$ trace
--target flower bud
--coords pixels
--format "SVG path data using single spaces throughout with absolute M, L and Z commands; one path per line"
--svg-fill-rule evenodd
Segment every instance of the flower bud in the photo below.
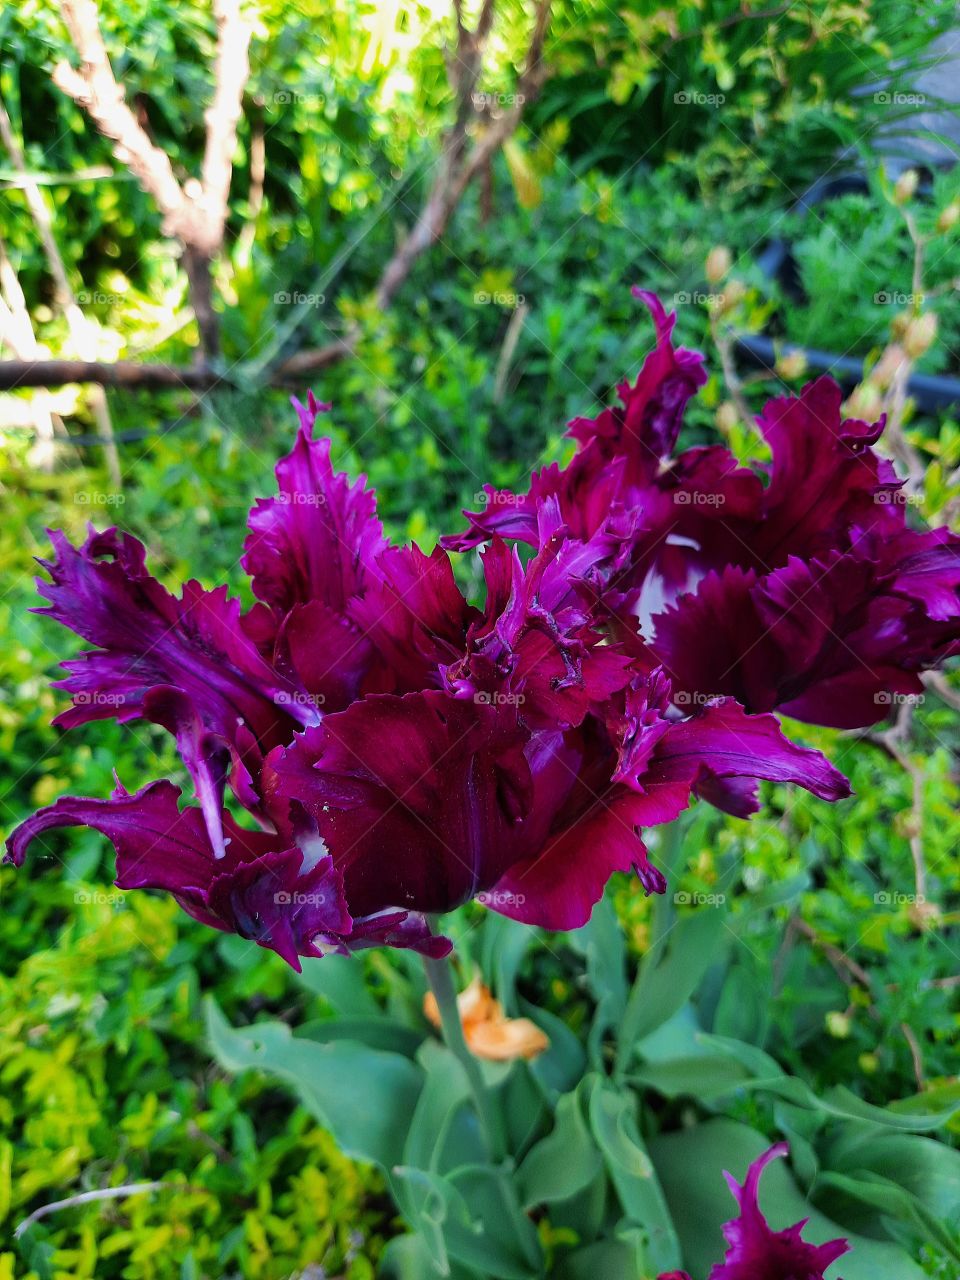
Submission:
M 901 206 L 907 203 L 915 194 L 918 184 L 919 176 L 916 170 L 910 169 L 903 172 L 897 180 L 894 187 L 894 201 Z
M 860 384 L 856 387 L 844 406 L 844 412 L 851 417 L 857 418 L 867 421 L 872 421 L 878 416 L 882 403 L 882 397 L 878 388 L 869 381 Z
M 931 346 L 937 334 L 937 320 L 934 312 L 926 312 L 912 319 L 907 327 L 904 337 L 904 347 L 907 353 L 912 359 L 916 359 L 923 355 Z
M 871 370 L 869 376 L 869 384 L 881 390 L 885 390 L 889 388 L 894 378 L 907 356 L 902 346 L 895 343 L 886 348 L 877 362 Z
M 936 228 L 939 233 L 944 233 L 950 230 L 960 222 L 960 201 L 954 200 L 944 207 L 939 216 L 936 224 Z
M 825 1020 L 828 1033 L 833 1037 L 839 1039 L 847 1038 L 851 1031 L 851 1020 L 845 1013 L 835 1010 L 827 1013 Z
M 718 406 L 715 417 L 716 425 L 720 432 L 727 434 L 735 428 L 739 421 L 739 414 L 733 402 L 728 400 L 723 402 Z
M 711 284 L 716 284 L 723 280 L 730 271 L 732 264 L 732 259 L 730 251 L 726 246 L 718 245 L 711 249 L 707 256 L 705 264 L 705 273 L 707 281 Z
M 786 380 L 800 379 L 807 371 L 807 359 L 805 353 L 799 349 L 794 349 L 779 356 L 776 362 L 776 371 L 780 377 Z
M 743 282 L 733 278 L 726 285 L 722 293 L 717 296 L 713 309 L 715 314 L 722 315 L 734 309 L 743 299 L 746 295 L 747 290 Z

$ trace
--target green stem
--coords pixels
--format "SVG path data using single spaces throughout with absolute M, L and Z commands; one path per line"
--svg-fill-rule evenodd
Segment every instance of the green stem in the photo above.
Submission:
M 443 1036 L 446 1045 L 463 1066 L 473 1097 L 475 1107 L 491 1158 L 495 1162 L 501 1162 L 507 1153 L 501 1118 L 483 1078 L 479 1062 L 467 1046 L 460 1017 L 450 961 L 446 958 L 438 960 L 423 958 L 428 983 L 438 1006 Z

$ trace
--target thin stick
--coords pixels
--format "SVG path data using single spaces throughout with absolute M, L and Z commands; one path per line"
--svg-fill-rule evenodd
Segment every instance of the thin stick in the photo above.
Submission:
M 54 232 L 49 193 L 43 191 L 29 173 L 24 154 L 15 135 L 4 103 L 0 97 L 0 138 L 16 171 L 20 174 L 25 198 L 42 243 L 54 284 L 57 300 L 65 315 L 74 351 L 80 358 L 93 359 L 96 353 L 96 333 L 77 303 Z M 87 391 L 87 399 L 94 416 L 99 434 L 107 440 L 104 452 L 111 483 L 117 492 L 123 487 L 119 455 L 115 441 L 111 416 L 103 387 L 94 385 Z
M 27 1229 L 37 1221 L 54 1212 L 86 1203 L 127 1197 L 178 1185 L 173 1183 L 162 1181 L 155 1181 L 146 1183 L 135 1184 L 79 1193 L 73 1196 L 41 1206 L 21 1222 L 14 1231 L 14 1239 L 20 1238 Z

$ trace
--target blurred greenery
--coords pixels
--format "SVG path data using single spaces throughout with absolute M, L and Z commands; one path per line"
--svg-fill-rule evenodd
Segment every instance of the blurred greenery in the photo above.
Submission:
M 154 569 L 172 584 L 191 574 L 245 592 L 238 565 L 246 512 L 293 436 L 287 393 L 264 385 L 268 363 L 359 324 L 358 354 L 313 379 L 316 394 L 335 405 L 329 421 L 338 467 L 370 475 L 391 535 L 431 545 L 486 483 L 519 486 L 533 466 L 566 455 L 565 420 L 593 412 L 650 346 L 650 324 L 628 292 L 638 282 L 677 307 L 680 340 L 708 348 L 714 373 L 689 415 L 691 440 L 714 439 L 727 388 L 711 345 L 704 261 L 712 245 L 727 244 L 744 291 L 739 327 L 875 361 L 911 283 L 912 247 L 872 146 L 875 129 L 898 114 L 871 87 L 908 76 L 954 8 L 937 0 L 748 6 L 729 0 L 557 5 L 546 52 L 552 76 L 492 176 L 492 213 L 470 192 L 441 242 L 419 261 L 386 316 L 369 302 L 379 271 L 421 206 L 451 109 L 442 53 L 453 27 L 443 4 L 265 0 L 260 6 L 234 171 L 227 248 L 216 274 L 229 383 L 208 394 L 109 392 L 125 483 L 119 493 L 109 482 L 86 401 L 72 392 L 54 471 L 35 467 L 32 433 L 0 419 L 4 520 L 0 526 L 0 828 L 65 791 L 106 795 L 114 767 L 126 785 L 180 769 L 165 737 L 143 725 L 96 724 L 61 736 L 49 724 L 64 698 L 47 687 L 73 642 L 33 614 L 32 556 L 44 554 L 44 528 L 119 523 L 147 541 Z M 200 1020 L 200 998 L 211 993 L 231 1020 L 322 1018 L 330 1007 L 270 954 L 204 930 L 163 899 L 112 892 L 105 843 L 88 830 L 61 841 L 62 864 L 0 871 L 0 1223 L 4 1235 L 37 1206 L 89 1188 L 158 1179 L 158 1193 L 54 1212 L 0 1254 L 0 1280 L 282 1278 L 312 1266 L 356 1280 L 372 1275 L 386 1241 L 402 1230 L 377 1172 L 347 1160 L 306 1110 L 256 1073 L 231 1082 L 211 1063 Z M 723 896 L 734 946 L 698 989 L 697 1010 L 710 1031 L 760 1047 L 819 1094 L 839 1084 L 878 1105 L 957 1080 L 960 883 L 956 714 L 932 695 L 917 709 L 911 751 L 922 766 L 926 903 L 916 903 L 911 779 L 875 742 L 796 727 L 852 777 L 856 797 L 834 807 L 771 787 L 764 815 L 748 824 L 708 815 L 693 824 L 673 886 L 692 903 Z M 54 231 L 83 311 L 97 323 L 99 356 L 190 361 L 197 337 L 176 255 L 152 205 L 76 107 L 50 83 L 51 67 L 73 54 L 54 4 L 21 0 L 0 12 L 0 94 L 54 210 Z M 215 21 L 204 3 L 101 4 L 109 49 L 129 100 L 181 175 L 198 171 Z M 0 156 L 0 235 L 45 352 L 61 354 L 67 337 L 38 235 L 12 167 Z M 947 170 L 917 199 L 940 333 L 920 369 L 957 373 L 960 317 L 952 282 L 960 273 L 956 230 L 935 231 L 938 213 L 960 194 L 960 177 Z M 596 1005 L 576 938 L 526 952 L 518 992 L 585 1035 Z M 923 515 L 937 518 L 953 495 L 945 478 L 960 462 L 960 429 L 952 411 L 909 419 L 909 435 L 931 469 Z M 529 22 L 520 3 L 502 5 L 484 90 L 510 93 Z M 622 879 L 610 892 L 634 959 L 647 952 L 659 926 L 636 883 Z M 810 179 L 861 164 L 870 186 L 802 218 L 790 210 Z M 776 235 L 791 239 L 803 296 L 762 275 L 755 256 Z M 724 1101 L 723 1114 L 773 1134 L 784 1106 L 749 1092 Z M 685 1128 L 708 1102 L 662 1095 L 655 1107 L 658 1130 Z M 251 146 L 262 132 L 266 156 L 263 202 L 251 208 Z M 929 1276 L 954 1275 L 934 1246 L 909 1238 Z M 757 455 L 761 445 L 742 422 L 729 435 L 738 454 Z M 369 982 L 383 985 L 391 956 L 363 960 Z M 28 410 L 44 392 L 17 392 L 7 402 Z M 464 558 L 463 581 L 478 586 L 475 561 Z M 745 390 L 759 404 L 771 384 Z

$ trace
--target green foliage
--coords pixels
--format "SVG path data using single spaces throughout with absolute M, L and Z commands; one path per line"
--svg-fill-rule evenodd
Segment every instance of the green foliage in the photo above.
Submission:
M 86 1189 L 161 1180 L 160 1192 L 58 1210 L 0 1253 L 0 1280 L 283 1278 L 313 1264 L 353 1279 L 425 1280 L 444 1259 L 452 1280 L 488 1275 L 633 1280 L 683 1263 L 701 1275 L 732 1205 L 718 1171 L 739 1173 L 769 1139 L 789 1137 L 793 1170 L 771 1169 L 768 1210 L 780 1225 L 814 1212 L 814 1238 L 843 1233 L 859 1239 L 846 1278 L 957 1274 L 957 932 L 960 886 L 955 714 L 931 694 L 915 714 L 914 754 L 923 767 L 922 843 L 928 880 L 920 903 L 910 842 L 917 820 L 909 777 L 874 741 L 792 727 L 849 773 L 857 796 L 836 807 L 770 787 L 763 817 L 746 824 L 698 810 L 680 842 L 655 845 L 673 894 L 655 904 L 624 876 L 578 936 L 547 938 L 471 906 L 452 920 L 464 979 L 478 968 L 511 1016 L 532 1016 L 552 1042 L 540 1060 L 486 1069 L 509 1134 L 515 1179 L 487 1164 L 462 1070 L 422 1019 L 423 977 L 410 959 L 384 954 L 309 964 L 301 980 L 241 939 L 216 937 L 158 898 L 111 893 L 109 859 L 94 832 L 50 838 L 51 860 L 0 876 L 0 1223 L 4 1234 L 37 1207 Z M 547 52 L 552 74 L 522 133 L 493 169 L 493 217 L 469 195 L 447 235 L 417 265 L 388 316 L 370 306 L 371 286 L 423 199 L 450 104 L 441 51 L 452 25 L 426 4 L 261 4 L 233 186 L 227 252 L 218 275 L 225 352 L 235 381 L 194 403 L 186 394 L 109 394 L 126 483 L 113 492 L 94 449 L 58 445 L 59 469 L 38 474 L 20 430 L 2 435 L 4 594 L 0 603 L 0 825 L 65 792 L 107 795 L 114 766 L 127 786 L 181 769 L 160 731 L 105 722 L 61 736 L 49 724 L 64 698 L 47 687 L 72 641 L 33 614 L 32 556 L 45 554 L 44 526 L 121 523 L 146 540 L 154 569 L 171 584 L 191 574 L 244 591 L 236 565 L 246 512 L 293 436 L 287 394 L 262 386 L 269 362 L 356 319 L 362 334 L 357 358 L 318 375 L 338 467 L 371 476 L 391 535 L 431 544 L 486 482 L 521 487 L 531 468 L 566 454 L 565 420 L 595 411 L 649 347 L 650 324 L 628 291 L 639 282 L 676 305 L 680 340 L 704 347 L 709 332 L 703 262 L 714 243 L 728 244 L 748 292 L 737 318 L 780 338 L 875 359 L 899 304 L 874 299 L 910 293 L 911 244 L 880 180 L 802 220 L 786 212 L 807 181 L 891 110 L 860 88 L 911 62 L 953 8 L 940 3 L 792 6 L 767 16 L 721 0 L 671 7 L 561 4 Z M 70 49 L 54 7 L 27 1 L 0 13 L 0 92 L 55 209 L 55 234 L 105 355 L 188 361 L 196 339 L 180 273 L 151 204 L 48 76 Z M 184 175 L 200 167 L 213 19 L 206 3 L 103 3 L 108 44 L 129 97 Z M 42 342 L 59 352 L 66 336 L 22 191 L 4 188 L 2 234 Z M 921 514 L 942 517 L 956 493 L 960 426 L 915 415 L 909 429 L 929 468 Z M 928 258 L 941 334 L 920 368 L 955 373 L 960 324 L 949 282 L 960 274 L 955 229 L 937 235 Z M 530 21 L 519 5 L 503 5 L 486 90 L 509 92 Z M 796 304 L 758 273 L 751 257 L 770 234 L 792 237 L 806 299 Z M 716 372 L 691 413 L 690 442 L 711 442 L 724 382 Z M 959 187 L 946 173 L 912 206 L 924 234 Z M 249 236 L 251 149 L 262 130 L 267 158 L 263 201 Z M 754 433 L 740 425 L 729 443 L 744 458 L 762 452 Z M 82 403 L 66 418 L 73 437 L 95 430 Z M 466 557 L 457 570 L 476 589 L 477 565 Z M 684 91 L 725 101 L 674 103 Z M 525 308 L 512 354 L 505 338 Z

